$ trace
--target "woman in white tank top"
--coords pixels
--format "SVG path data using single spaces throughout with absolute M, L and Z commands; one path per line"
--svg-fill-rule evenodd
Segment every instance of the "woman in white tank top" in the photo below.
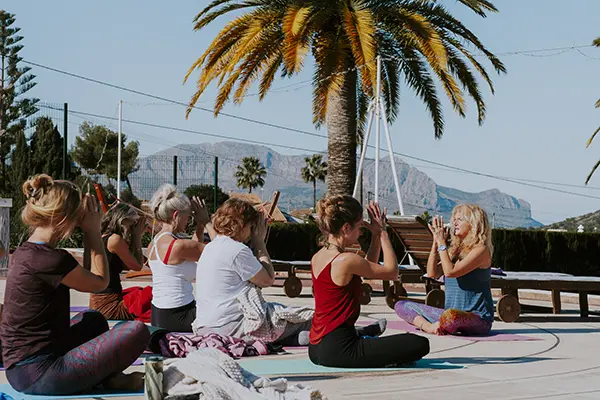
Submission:
M 148 251 L 149 265 L 152 272 L 153 286 L 152 315 L 151 321 L 152 325 L 175 332 L 192 332 L 191 325 L 195 317 L 196 311 L 192 282 L 196 275 L 197 262 L 204 248 L 203 239 L 205 226 L 210 237 L 214 238 L 214 231 L 210 223 L 210 219 L 203 200 L 195 197 L 191 199 L 177 191 L 173 185 L 165 184 L 154 194 L 151 203 L 155 219 L 162 224 L 161 230 L 155 236 Z M 196 224 L 196 230 L 192 239 L 179 239 L 177 234 L 185 231 L 193 211 Z

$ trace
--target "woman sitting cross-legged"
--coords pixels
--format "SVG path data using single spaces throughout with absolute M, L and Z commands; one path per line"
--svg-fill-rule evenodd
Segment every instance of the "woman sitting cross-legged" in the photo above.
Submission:
M 152 198 L 151 203 L 155 219 L 162 223 L 162 229 L 154 238 L 148 252 L 149 266 L 152 272 L 153 291 L 151 325 L 174 332 L 192 332 L 191 324 L 196 316 L 196 303 L 194 299 L 192 282 L 196 275 L 197 262 L 201 255 L 205 246 L 203 242 L 205 225 L 212 239 L 214 234 L 204 202 L 197 198 L 190 199 L 182 193 L 178 193 L 174 185 L 166 184 L 159 188 Z M 196 224 L 196 229 L 192 239 L 180 239 L 177 235 L 185 231 L 193 211 Z
M 441 217 L 435 217 L 429 227 L 435 237 L 427 265 L 427 275 L 431 278 L 438 278 L 444 275 L 445 293 L 445 310 L 407 301 L 396 302 L 395 310 L 399 317 L 425 332 L 442 335 L 449 334 L 486 335 L 491 329 L 494 317 L 494 306 L 490 288 L 492 247 L 491 238 L 491 230 L 486 213 L 480 206 L 469 204 L 461 204 L 453 209 L 450 231 L 450 248 L 447 247 L 447 234 Z
M 143 259 L 141 238 L 146 224 L 145 218 L 141 218 L 133 207 L 125 203 L 116 203 L 104 216 L 102 220 L 102 238 L 108 259 L 110 279 L 108 286 L 105 290 L 90 295 L 90 308 L 99 311 L 107 320 L 140 320 L 144 322 L 150 322 L 152 287 L 148 286 L 144 288 L 128 288 L 125 294 L 121 283 L 120 273 L 124 270 L 140 271 L 143 267 Z
M 363 223 L 363 209 L 359 202 L 351 196 L 338 195 L 320 200 L 317 207 L 317 222 L 322 233 L 324 247 L 315 254 L 311 261 L 312 276 L 315 304 L 315 313 L 310 335 L 309 357 L 313 363 L 330 367 L 359 368 L 376 368 L 390 366 L 417 361 L 429 353 L 429 342 L 426 338 L 409 333 L 378 337 L 361 337 L 366 335 L 371 336 L 378 336 L 382 331 L 367 332 L 355 328 L 355 324 L 360 314 L 360 298 L 362 290 L 362 277 L 370 279 L 398 280 L 398 268 L 395 254 L 386 230 L 385 209 L 383 215 L 378 205 L 372 202 L 367 208 L 371 223 Z M 366 226 L 372 234 L 370 247 L 365 258 L 353 253 L 343 251 L 349 246 L 356 244 L 360 235 L 362 226 Z M 377 262 L 383 249 L 383 266 Z
M 143 386 L 143 374 L 137 373 L 126 375 L 122 374 L 142 353 L 148 344 L 149 332 L 144 323 L 137 321 L 124 322 L 110 331 L 106 319 L 97 311 L 87 311 L 70 319 L 70 288 L 83 292 L 99 292 L 107 287 L 109 280 L 108 264 L 100 231 L 101 213 L 97 199 L 86 195 L 83 199 L 79 190 L 72 182 L 54 181 L 48 175 L 37 175 L 22 186 L 28 201 L 22 213 L 22 221 L 33 230 L 30 238 L 17 249 L 12 256 L 7 279 L 5 299 L 0 329 L 4 365 L 7 378 L 12 387 L 23 393 L 41 395 L 67 395 L 89 390 L 101 384 L 105 389 L 140 390 Z M 57 242 L 70 236 L 77 225 L 84 233 L 84 241 L 90 252 L 90 269 L 80 266 L 73 256 L 64 250 L 54 248 Z
M 243 337 L 247 335 L 273 343 L 285 345 L 307 345 L 313 309 L 286 309 L 285 314 L 278 312 L 283 309 L 282 305 L 265 302 L 259 289 L 269 287 L 273 284 L 275 273 L 265 243 L 267 228 L 267 221 L 263 213 L 259 212 L 249 202 L 233 198 L 226 201 L 216 212 L 213 217 L 213 226 L 218 235 L 206 246 L 198 263 L 196 283 L 196 299 L 198 303 L 196 319 L 193 324 L 195 333 L 202 334 L 215 333 L 226 336 Z M 250 240 L 250 248 L 246 243 Z

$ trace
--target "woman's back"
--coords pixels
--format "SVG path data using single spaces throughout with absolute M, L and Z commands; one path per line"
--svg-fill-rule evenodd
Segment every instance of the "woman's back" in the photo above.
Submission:
M 332 269 L 341 268 L 344 260 L 339 260 L 334 264 L 335 259 L 342 253 L 338 253 L 328 261 L 324 261 L 329 254 L 316 254 L 311 263 L 311 271 L 313 287 L 313 293 L 315 301 L 315 312 L 310 333 L 310 343 L 317 344 L 326 335 L 342 325 L 346 325 L 353 326 L 358 318 L 360 313 L 361 278 L 355 274 L 345 286 L 340 286 L 334 282 Z M 320 266 L 326 262 L 325 268 Z
M 159 256 L 157 243 L 163 237 L 169 235 L 173 237 L 172 241 L 169 248 L 171 249 L 177 239 L 169 232 L 164 232 L 154 239 L 148 263 L 151 270 L 152 270 L 153 294 L 152 304 L 156 307 L 162 309 L 170 309 L 184 306 L 191 303 L 194 299 L 192 282 L 196 274 L 196 262 L 192 261 L 186 261 L 176 264 L 168 264 L 170 252 L 168 249 L 163 259 Z

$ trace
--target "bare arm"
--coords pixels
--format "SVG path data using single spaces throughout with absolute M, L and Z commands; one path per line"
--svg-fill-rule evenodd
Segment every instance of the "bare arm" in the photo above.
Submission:
M 381 247 L 383 250 L 383 267 L 378 263 L 374 263 L 364 258 L 362 258 L 356 255 L 348 255 L 347 260 L 347 267 L 350 274 L 358 275 L 368 279 L 398 280 L 398 268 L 396 256 L 387 232 L 382 232 L 380 240 Z
M 261 217 L 252 231 L 251 242 L 251 247 L 255 256 L 263 267 L 250 281 L 260 287 L 269 287 L 274 283 L 275 273 L 270 257 L 266 248 L 265 239 L 267 231 L 267 220 L 262 214 Z
M 132 253 L 125 239 L 118 235 L 114 234 L 108 239 L 107 247 L 110 252 L 116 254 L 123 262 L 128 269 L 135 271 L 139 271 L 143 268 L 143 264 L 140 258 L 138 258 L 141 254 L 141 241 L 138 248 Z M 134 248 L 137 247 L 137 242 L 134 246 Z
M 455 263 L 452 262 L 448 253 L 446 250 L 440 252 L 441 263 L 445 277 L 455 278 L 463 276 L 478 268 L 485 268 L 489 267 L 491 259 L 489 252 L 484 246 L 478 246 L 471 250 L 465 258 Z
M 443 272 L 437 251 L 437 244 L 434 239 L 432 246 L 430 254 L 428 259 L 427 266 L 427 276 L 430 278 L 436 279 L 442 276 Z
M 365 258 L 369 261 L 373 263 L 378 263 L 381 251 L 381 232 L 376 233 L 372 233 L 370 246 L 367 253 Z
M 80 226 L 84 233 L 84 245 L 88 250 L 90 255 L 89 260 L 90 264 L 89 269 L 79 266 L 73 270 L 63 278 L 62 283 L 69 287 L 82 292 L 98 292 L 104 290 L 108 285 L 110 277 L 109 275 L 108 262 L 101 235 L 100 230 L 101 213 L 99 204 L 96 198 L 87 194 L 83 201 L 83 214 Z

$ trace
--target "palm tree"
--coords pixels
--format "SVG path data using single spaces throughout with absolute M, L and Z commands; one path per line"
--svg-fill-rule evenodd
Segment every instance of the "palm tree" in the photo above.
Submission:
M 313 188 L 313 209 L 316 209 L 316 183 L 318 180 L 324 182 L 327 174 L 327 162 L 322 162 L 322 155 L 318 154 L 315 154 L 310 157 L 306 157 L 305 160 L 306 166 L 301 169 L 301 175 L 304 181 L 308 183 L 312 182 Z
M 493 93 L 492 81 L 473 49 L 489 61 L 498 73 L 506 71 L 501 61 L 483 45 L 476 35 L 435 0 L 213 0 L 195 18 L 195 30 L 201 30 L 220 16 L 245 11 L 224 26 L 205 52 L 193 64 L 185 77 L 186 81 L 197 70 L 201 70 L 197 83 L 197 90 L 190 101 L 187 113 L 191 111 L 199 98 L 213 81 L 217 82 L 218 92 L 213 110 L 217 116 L 233 93 L 233 103 L 240 104 L 252 84 L 258 80 L 259 100 L 264 98 L 278 73 L 286 78 L 300 72 L 310 50 L 314 59 L 313 92 L 313 121 L 318 128 L 326 123 L 328 132 L 329 194 L 352 193 L 356 169 L 357 132 L 360 139 L 366 122 L 368 103 L 373 96 L 376 79 L 376 56 L 382 58 L 382 91 L 389 122 L 394 122 L 398 112 L 401 80 L 421 98 L 432 118 L 435 138 L 441 138 L 444 130 L 444 120 L 435 77 L 440 82 L 455 111 L 464 117 L 466 113 L 465 91 L 474 101 L 478 110 L 478 122 L 483 123 L 487 111 L 476 76 L 481 76 Z M 498 10 L 489 0 L 457 0 L 481 17 Z
M 600 159 L 599 159 L 589 174 L 587 178 L 585 183 L 587 185 L 593 175 L 600 165 Z M 593 134 L 588 141 L 587 146 L 585 147 L 589 147 L 597 134 L 600 132 L 600 126 Z M 600 47 L 600 37 L 594 40 L 593 45 Z M 600 109 L 600 98 L 596 103 L 595 107 Z
M 265 183 L 264 177 L 265 177 L 267 173 L 264 167 L 256 157 L 244 157 L 242 160 L 242 164 L 238 166 L 234 176 L 237 180 L 237 186 L 241 188 L 248 189 L 248 193 L 251 193 L 253 188 L 259 187 L 263 187 Z

